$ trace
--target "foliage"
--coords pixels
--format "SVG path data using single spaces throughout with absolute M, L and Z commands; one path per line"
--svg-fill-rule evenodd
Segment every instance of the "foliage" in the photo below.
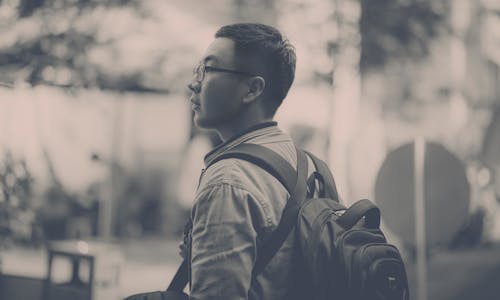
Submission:
M 33 235 L 32 231 L 34 220 L 34 215 L 32 206 L 33 182 L 33 178 L 30 173 L 24 160 L 14 158 L 10 152 L 6 152 L 0 167 L 0 246 L 9 243 L 9 240 L 20 241 L 31 241 Z
M 0 81 L 12 82 L 18 80 L 26 81 L 33 85 L 43 84 L 62 87 L 87 88 L 96 88 L 123 91 L 167 93 L 181 85 L 177 82 L 186 78 L 179 74 L 189 73 L 186 66 L 191 64 L 188 58 L 194 56 L 192 49 L 182 49 L 186 45 L 176 41 L 178 31 L 171 27 L 173 11 L 168 10 L 168 4 L 157 1 L 117 0 L 74 0 L 70 1 L 58 0 L 11 0 L 0 4 L 0 14 L 9 7 L 17 7 L 15 11 L 11 9 L 8 17 L 0 21 L 1 28 L 0 33 L 4 38 L 0 44 Z M 168 64 L 173 61 L 177 63 L 173 66 Z
M 429 41 L 438 36 L 446 27 L 446 21 L 449 2 L 445 0 L 381 0 L 377 1 L 367 0 L 361 0 L 362 9 L 360 27 L 362 37 L 361 46 L 361 61 L 360 66 L 361 72 L 384 66 L 389 60 L 406 58 L 411 59 L 417 59 L 425 57 L 429 52 Z
M 7 152 L 4 157 L 2 164 L 0 167 L 0 176 L 1 202 L 9 203 L 11 206 L 24 208 L 29 206 L 31 200 L 33 179 L 27 167 L 26 162 L 22 159 L 18 160 L 14 158 L 10 152 Z

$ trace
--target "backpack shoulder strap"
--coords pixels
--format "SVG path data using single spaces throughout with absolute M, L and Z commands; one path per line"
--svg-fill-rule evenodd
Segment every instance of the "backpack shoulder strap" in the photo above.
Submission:
M 339 199 L 338 192 L 336 186 L 335 181 L 328 165 L 322 160 L 317 157 L 311 153 L 307 151 L 305 151 L 312 161 L 316 170 L 322 177 L 326 195 L 323 196 L 334 200 L 338 202 L 340 201 Z
M 233 158 L 241 159 L 252 163 L 262 168 L 279 180 L 291 195 L 297 180 L 297 173 L 293 167 L 282 157 L 278 154 L 270 149 L 260 145 L 247 143 L 243 143 L 227 151 L 210 161 L 206 168 L 207 169 L 217 162 L 224 159 Z

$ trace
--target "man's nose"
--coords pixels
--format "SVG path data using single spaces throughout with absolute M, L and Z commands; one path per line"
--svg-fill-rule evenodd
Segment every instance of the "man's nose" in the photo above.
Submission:
M 193 80 L 192 82 L 187 85 L 188 89 L 193 92 L 195 93 L 199 93 L 200 91 L 201 85 L 199 81 Z

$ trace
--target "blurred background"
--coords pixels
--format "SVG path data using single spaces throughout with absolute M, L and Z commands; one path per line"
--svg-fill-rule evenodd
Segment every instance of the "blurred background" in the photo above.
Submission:
M 0 0 L 0 299 L 119 299 L 130 294 L 165 289 L 181 260 L 177 249 L 192 202 L 204 154 L 219 142 L 216 135 L 193 128 L 186 87 L 192 75 L 192 70 L 220 26 L 235 22 L 262 22 L 278 27 L 296 47 L 298 57 L 296 79 L 276 118 L 279 124 L 297 143 L 329 162 L 345 204 L 361 198 L 374 199 L 383 211 L 383 225 L 389 241 L 399 246 L 406 261 L 412 299 L 497 299 L 500 270 L 500 0 L 211 0 Z

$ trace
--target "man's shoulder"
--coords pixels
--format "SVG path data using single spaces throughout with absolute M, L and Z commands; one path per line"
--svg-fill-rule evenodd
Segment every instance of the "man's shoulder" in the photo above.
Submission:
M 226 184 L 244 189 L 251 192 L 256 190 L 261 190 L 265 187 L 270 185 L 272 186 L 281 185 L 276 178 L 261 167 L 255 164 L 242 159 L 234 158 L 227 158 L 216 162 L 205 170 L 200 182 L 199 191 L 217 185 Z M 293 158 L 285 157 L 287 161 Z
M 241 159 L 233 158 L 228 158 L 216 162 L 206 169 L 201 179 L 199 190 L 202 190 L 206 188 L 224 184 L 247 190 L 252 190 L 262 180 L 262 176 L 266 177 L 273 176 L 269 174 L 264 170 L 258 166 L 250 162 Z
M 205 186 L 221 184 L 230 184 L 236 179 L 241 177 L 242 175 L 241 165 L 239 164 L 238 159 L 232 158 L 228 158 L 216 162 L 210 165 L 204 172 L 200 182 L 200 188 L 203 188 Z
M 296 164 L 296 150 L 293 142 L 291 138 L 276 126 L 271 126 L 254 131 L 244 135 L 239 139 L 222 147 L 211 153 L 206 157 L 205 162 L 209 166 L 204 172 L 201 178 L 198 192 L 204 191 L 208 188 L 223 184 L 227 184 L 244 189 L 250 192 L 263 195 L 277 189 L 281 192 L 282 186 L 277 179 L 259 166 L 245 160 L 234 158 L 229 158 L 218 161 L 212 164 L 211 162 L 226 151 L 235 147 L 242 143 L 246 143 L 257 144 L 269 148 L 281 156 L 295 168 Z

